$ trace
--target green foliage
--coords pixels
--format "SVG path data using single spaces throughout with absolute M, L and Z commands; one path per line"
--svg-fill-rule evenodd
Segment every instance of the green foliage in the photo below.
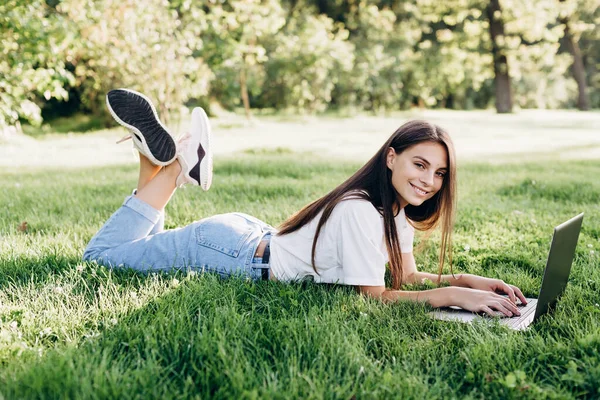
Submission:
M 523 108 L 558 108 L 565 105 L 572 105 L 577 97 L 577 87 L 568 70 L 573 61 L 572 56 L 567 53 L 558 53 L 561 39 L 564 33 L 564 26 L 558 23 L 560 14 L 560 8 L 557 0 L 536 0 L 535 7 L 518 1 L 510 0 L 504 0 L 505 12 L 503 12 L 506 34 L 503 44 L 507 50 L 515 100 L 516 104 Z
M 330 18 L 324 15 L 315 16 L 303 10 L 294 12 L 279 36 L 275 36 L 270 44 L 270 56 L 267 66 L 267 83 L 261 99 L 266 106 L 278 108 L 292 108 L 302 111 L 312 112 L 325 110 L 331 101 L 331 93 L 343 74 L 351 69 L 353 64 L 353 45 L 347 41 L 348 32 L 341 24 L 337 24 Z
M 467 2 L 458 0 L 446 2 L 434 2 L 427 0 L 421 0 L 412 10 L 415 19 L 419 21 L 422 37 L 416 46 L 418 50 L 413 59 L 414 69 L 408 92 L 421 100 L 423 104 L 429 107 L 436 106 L 451 106 L 455 108 L 473 108 L 477 102 L 475 93 L 479 92 L 484 85 L 493 79 L 492 57 L 488 41 L 488 24 L 482 12 L 484 6 L 477 1 Z
M 132 0 L 6 0 L 0 7 L 0 38 L 3 48 L 0 57 L 0 129 L 24 121 L 39 126 L 42 107 L 50 116 L 72 94 L 73 111 L 83 111 L 110 122 L 104 107 L 104 94 L 112 88 L 125 86 L 145 92 L 156 101 L 164 118 L 186 111 L 185 105 L 215 101 L 230 109 L 239 106 L 243 98 L 246 105 L 258 108 L 287 109 L 311 113 L 347 107 L 378 112 L 413 107 L 485 108 L 494 103 L 494 76 L 488 20 L 484 12 L 490 0 L 408 1 L 370 0 L 345 1 L 287 0 L 223 0 L 219 1 L 163 0 L 136 1 Z M 574 59 L 566 48 L 564 38 L 565 20 L 581 51 L 592 107 L 600 107 L 600 72 L 597 65 L 600 52 L 600 0 L 500 0 L 502 11 L 496 17 L 504 23 L 505 35 L 497 39 L 499 48 L 507 57 L 515 104 L 521 107 L 554 108 L 575 106 L 578 92 L 570 67 Z
M 412 63 L 414 39 L 411 34 L 410 22 L 397 24 L 396 14 L 391 10 L 378 8 L 377 6 L 366 1 L 361 1 L 347 16 L 347 28 L 352 32 L 351 41 L 355 47 L 355 56 L 354 67 L 344 74 L 336 89 L 336 101 L 341 105 L 348 104 L 375 111 L 389 109 L 398 109 L 411 103 L 402 97 L 405 83 L 409 76 Z
M 117 87 L 128 87 L 142 91 L 155 99 L 165 118 L 173 112 L 177 113 L 187 100 L 208 94 L 208 84 L 212 77 L 210 70 L 200 57 L 195 57 L 193 53 L 202 47 L 201 26 L 184 25 L 186 29 L 182 29 L 177 11 L 171 8 L 168 2 L 161 0 L 152 0 L 141 2 L 133 0 L 63 0 L 57 8 L 67 16 L 79 36 L 77 44 L 66 51 L 66 58 L 73 66 L 83 105 L 95 114 L 104 104 L 104 96 L 108 90 Z
M 67 99 L 68 93 L 65 88 L 74 83 L 73 74 L 65 68 L 64 52 L 73 43 L 67 31 L 62 29 L 64 19 L 47 6 L 44 0 L 10 0 L 0 3 L 0 41 L 2 48 L 0 55 L 0 129 L 6 126 L 15 125 L 20 118 L 36 126 L 42 123 L 40 106 L 44 100 L 56 99 Z
M 573 29 L 576 31 L 576 35 L 579 39 L 579 45 L 583 54 L 586 67 L 586 72 L 591 89 L 589 92 L 592 107 L 597 107 L 600 103 L 600 69 L 600 65 L 596 56 L 600 53 L 600 14 L 600 0 L 573 0 L 566 3 L 571 6 L 566 10 L 562 12 L 569 17 L 574 23 Z
M 239 104 L 242 90 L 248 90 L 250 94 L 259 93 L 262 89 L 265 79 L 265 63 L 270 59 L 265 46 L 278 32 L 285 23 L 284 11 L 278 1 L 272 0 L 265 1 L 253 0 L 234 0 L 212 5 L 205 17 L 209 24 L 209 29 L 206 33 L 206 47 L 203 53 L 210 61 L 216 77 L 212 90 L 212 94 L 225 104 L 231 106 Z

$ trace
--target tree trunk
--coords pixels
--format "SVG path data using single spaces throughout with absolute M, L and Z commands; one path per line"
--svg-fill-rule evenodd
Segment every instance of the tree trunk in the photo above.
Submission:
M 583 58 L 579 47 L 572 34 L 571 34 L 568 17 L 566 17 L 561 19 L 561 23 L 565 25 L 564 32 L 564 37 L 566 48 L 573 57 L 573 64 L 571 65 L 573 76 L 577 83 L 579 95 L 578 94 L 577 106 L 579 110 L 586 111 L 590 109 L 589 100 L 587 93 L 587 88 L 584 64 L 583 63 Z
M 247 87 L 246 73 L 245 68 L 243 65 L 240 72 L 240 87 L 241 95 L 246 115 L 247 119 L 251 119 L 250 108 L 249 99 Z
M 504 27 L 501 15 L 501 8 L 498 0 L 491 0 L 486 8 L 486 12 L 489 22 L 489 30 L 492 43 L 492 51 L 495 75 L 494 79 L 496 99 L 495 105 L 498 113 L 508 113 L 512 112 L 512 104 L 511 83 L 508 66 L 507 58 L 502 47 L 499 44 L 499 38 L 504 38 Z

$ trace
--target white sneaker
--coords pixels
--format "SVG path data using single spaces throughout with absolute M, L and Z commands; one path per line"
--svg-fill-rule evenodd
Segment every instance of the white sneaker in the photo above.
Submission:
M 176 186 L 180 187 L 186 184 L 199 185 L 205 191 L 210 188 L 212 181 L 212 173 L 213 165 L 211 145 L 211 130 L 208 118 L 205 112 L 202 108 L 198 107 L 192 111 L 190 132 L 184 135 L 179 141 L 177 159 L 180 163 L 182 169 L 176 181 Z
M 176 157 L 176 145 L 174 139 L 162 124 L 151 101 L 144 95 L 129 89 L 116 89 L 108 92 L 106 99 L 108 109 L 116 121 L 131 132 L 119 142 L 131 138 L 135 148 L 155 165 L 160 166 L 165 166 L 173 162 Z

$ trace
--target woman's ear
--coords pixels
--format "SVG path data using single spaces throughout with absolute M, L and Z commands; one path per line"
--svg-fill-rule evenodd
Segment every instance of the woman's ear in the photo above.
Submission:
M 387 167 L 391 170 L 392 169 L 397 155 L 395 150 L 393 147 L 389 147 L 388 150 L 386 157 L 386 163 Z

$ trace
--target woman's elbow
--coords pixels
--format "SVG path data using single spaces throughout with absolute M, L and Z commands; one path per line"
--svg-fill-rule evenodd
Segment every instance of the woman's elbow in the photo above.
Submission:
M 411 273 L 402 278 L 402 283 L 405 284 L 414 284 L 418 282 L 418 278 L 417 273 Z
M 381 299 L 383 294 L 386 290 L 385 286 L 356 286 L 357 289 L 360 294 L 375 298 Z

